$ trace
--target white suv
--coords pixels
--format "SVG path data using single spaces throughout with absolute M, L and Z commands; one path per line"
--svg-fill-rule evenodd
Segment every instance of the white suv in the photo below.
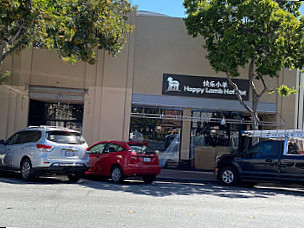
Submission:
M 11 136 L 7 141 L 0 140 L 0 169 L 15 170 L 20 171 L 22 178 L 26 181 L 28 181 L 35 177 L 42 175 L 55 174 L 66 174 L 71 181 L 77 181 L 81 176 L 89 167 L 89 156 L 86 152 L 87 144 L 80 132 L 69 129 L 47 126 L 41 126 L 37 127 L 28 127 L 19 131 Z

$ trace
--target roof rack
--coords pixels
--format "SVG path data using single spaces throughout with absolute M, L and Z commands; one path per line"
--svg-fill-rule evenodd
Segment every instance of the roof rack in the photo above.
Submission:
M 44 129 L 48 128 L 63 129 L 73 130 L 74 129 L 70 129 L 66 127 L 56 126 L 42 125 L 38 126 L 29 126 L 26 128 L 44 128 Z
M 243 131 L 241 132 L 243 136 L 249 137 L 266 138 L 274 138 L 299 137 L 304 137 L 304 131 L 299 129 L 290 129 L 286 130 L 257 130 Z

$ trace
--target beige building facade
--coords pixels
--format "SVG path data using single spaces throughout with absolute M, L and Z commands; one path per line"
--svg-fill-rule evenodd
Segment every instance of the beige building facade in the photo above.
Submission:
M 7 58 L 3 67 L 13 73 L 9 81 L 0 86 L 0 139 L 6 139 L 16 131 L 29 125 L 53 125 L 71 127 L 81 130 L 89 144 L 102 140 L 147 140 L 160 152 L 161 166 L 182 166 L 208 170 L 213 168 L 214 158 L 219 153 L 232 152 L 232 144 L 237 148 L 240 130 L 248 129 L 250 122 L 249 115 L 236 99 L 219 94 L 219 91 L 227 89 L 224 75 L 213 70 L 205 57 L 202 39 L 189 37 L 182 18 L 173 18 L 146 12 L 140 12 L 130 17 L 130 23 L 135 25 L 135 31 L 128 37 L 128 41 L 121 53 L 115 58 L 103 51 L 97 52 L 97 64 L 91 65 L 79 61 L 73 66 L 62 62 L 54 51 L 50 51 L 31 48 Z M 303 128 L 303 90 L 296 95 L 284 98 L 274 94 L 262 96 L 259 107 L 259 113 L 263 129 L 288 128 Z M 298 71 L 283 70 L 278 79 L 267 79 L 269 89 L 283 83 L 293 87 L 303 83 L 303 77 Z M 214 88 L 195 86 L 199 83 L 214 83 Z M 246 69 L 241 69 L 241 78 L 246 85 Z M 211 91 L 209 95 L 200 96 L 203 89 Z M 250 102 L 250 94 L 247 93 L 248 98 Z M 193 88 L 200 89 L 193 92 Z

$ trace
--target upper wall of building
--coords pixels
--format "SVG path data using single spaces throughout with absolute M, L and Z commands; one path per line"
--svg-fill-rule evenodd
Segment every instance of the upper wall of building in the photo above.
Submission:
M 186 27 L 182 18 L 154 16 L 139 14 L 136 19 L 135 38 L 135 42 L 134 83 L 133 92 L 156 95 L 162 94 L 162 78 L 164 73 L 189 75 L 194 76 L 209 76 L 226 77 L 223 73 L 214 71 L 205 57 L 207 53 L 203 46 L 203 41 L 202 37 L 194 38 L 188 35 Z M 286 70 L 280 75 L 285 77 L 284 81 L 291 81 L 287 84 L 293 84 L 296 79 L 296 71 L 290 71 Z M 261 102 L 276 102 L 278 98 L 276 94 L 262 96 Z M 272 79 L 265 77 L 266 81 L 269 88 L 273 88 L 277 86 L 279 81 L 278 79 Z M 247 68 L 240 70 L 240 78 L 247 79 Z M 262 86 L 261 82 L 257 82 L 258 91 L 262 91 Z

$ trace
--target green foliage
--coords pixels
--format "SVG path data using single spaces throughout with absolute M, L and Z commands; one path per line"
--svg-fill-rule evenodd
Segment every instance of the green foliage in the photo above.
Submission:
M 216 72 L 224 72 L 228 79 L 240 76 L 239 69 L 249 65 L 248 70 L 248 76 L 252 100 L 252 108 L 245 104 L 239 95 L 238 98 L 240 102 L 252 116 L 252 129 L 258 129 L 258 119 L 257 110 L 259 99 L 268 89 L 263 76 L 268 76 L 272 78 L 278 77 L 278 72 L 284 68 L 295 68 L 302 69 L 304 65 L 304 57 L 303 53 L 304 45 L 304 17 L 300 17 L 299 7 L 301 6 L 301 2 L 274 0 L 184 0 L 187 16 L 184 20 L 189 34 L 196 38 L 199 34 L 205 39 L 205 43 L 204 47 L 207 51 L 207 58 L 213 68 Z M 280 95 L 285 96 L 296 93 L 297 89 L 283 85 L 271 91 L 277 91 Z M 256 80 L 263 84 L 264 88 L 259 94 L 256 90 L 255 81 Z
M 287 96 L 291 95 L 295 95 L 298 91 L 299 90 L 294 87 L 290 88 L 286 85 L 282 84 L 284 85 L 279 86 L 281 87 L 276 88 L 277 91 L 279 95 L 287 97 Z
M 127 23 L 127 17 L 133 8 L 127 0 L 0 0 L 0 62 L 2 63 L 6 56 L 15 51 L 19 51 L 33 44 L 39 48 L 56 49 L 60 57 L 67 62 L 74 63 L 77 58 L 92 64 L 95 62 L 95 50 L 102 49 L 109 51 L 112 55 L 116 55 L 123 47 L 126 40 L 126 35 L 133 30 L 133 27 Z
M 206 41 L 205 47 L 208 52 L 207 58 L 208 58 L 212 67 L 217 71 L 225 72 L 234 77 L 239 76 L 239 68 L 244 67 L 250 60 L 254 60 L 256 75 L 276 77 L 278 72 L 284 67 L 291 68 L 298 68 L 304 65 L 302 50 L 304 37 L 303 26 L 303 18 L 298 19 L 300 2 L 288 2 L 269 0 L 185 0 L 184 3 L 188 15 L 185 21 L 189 34 L 195 36 L 202 35 Z
M 10 78 L 11 74 L 11 72 L 9 71 L 5 71 L 4 73 L 0 74 L 0 85 Z

